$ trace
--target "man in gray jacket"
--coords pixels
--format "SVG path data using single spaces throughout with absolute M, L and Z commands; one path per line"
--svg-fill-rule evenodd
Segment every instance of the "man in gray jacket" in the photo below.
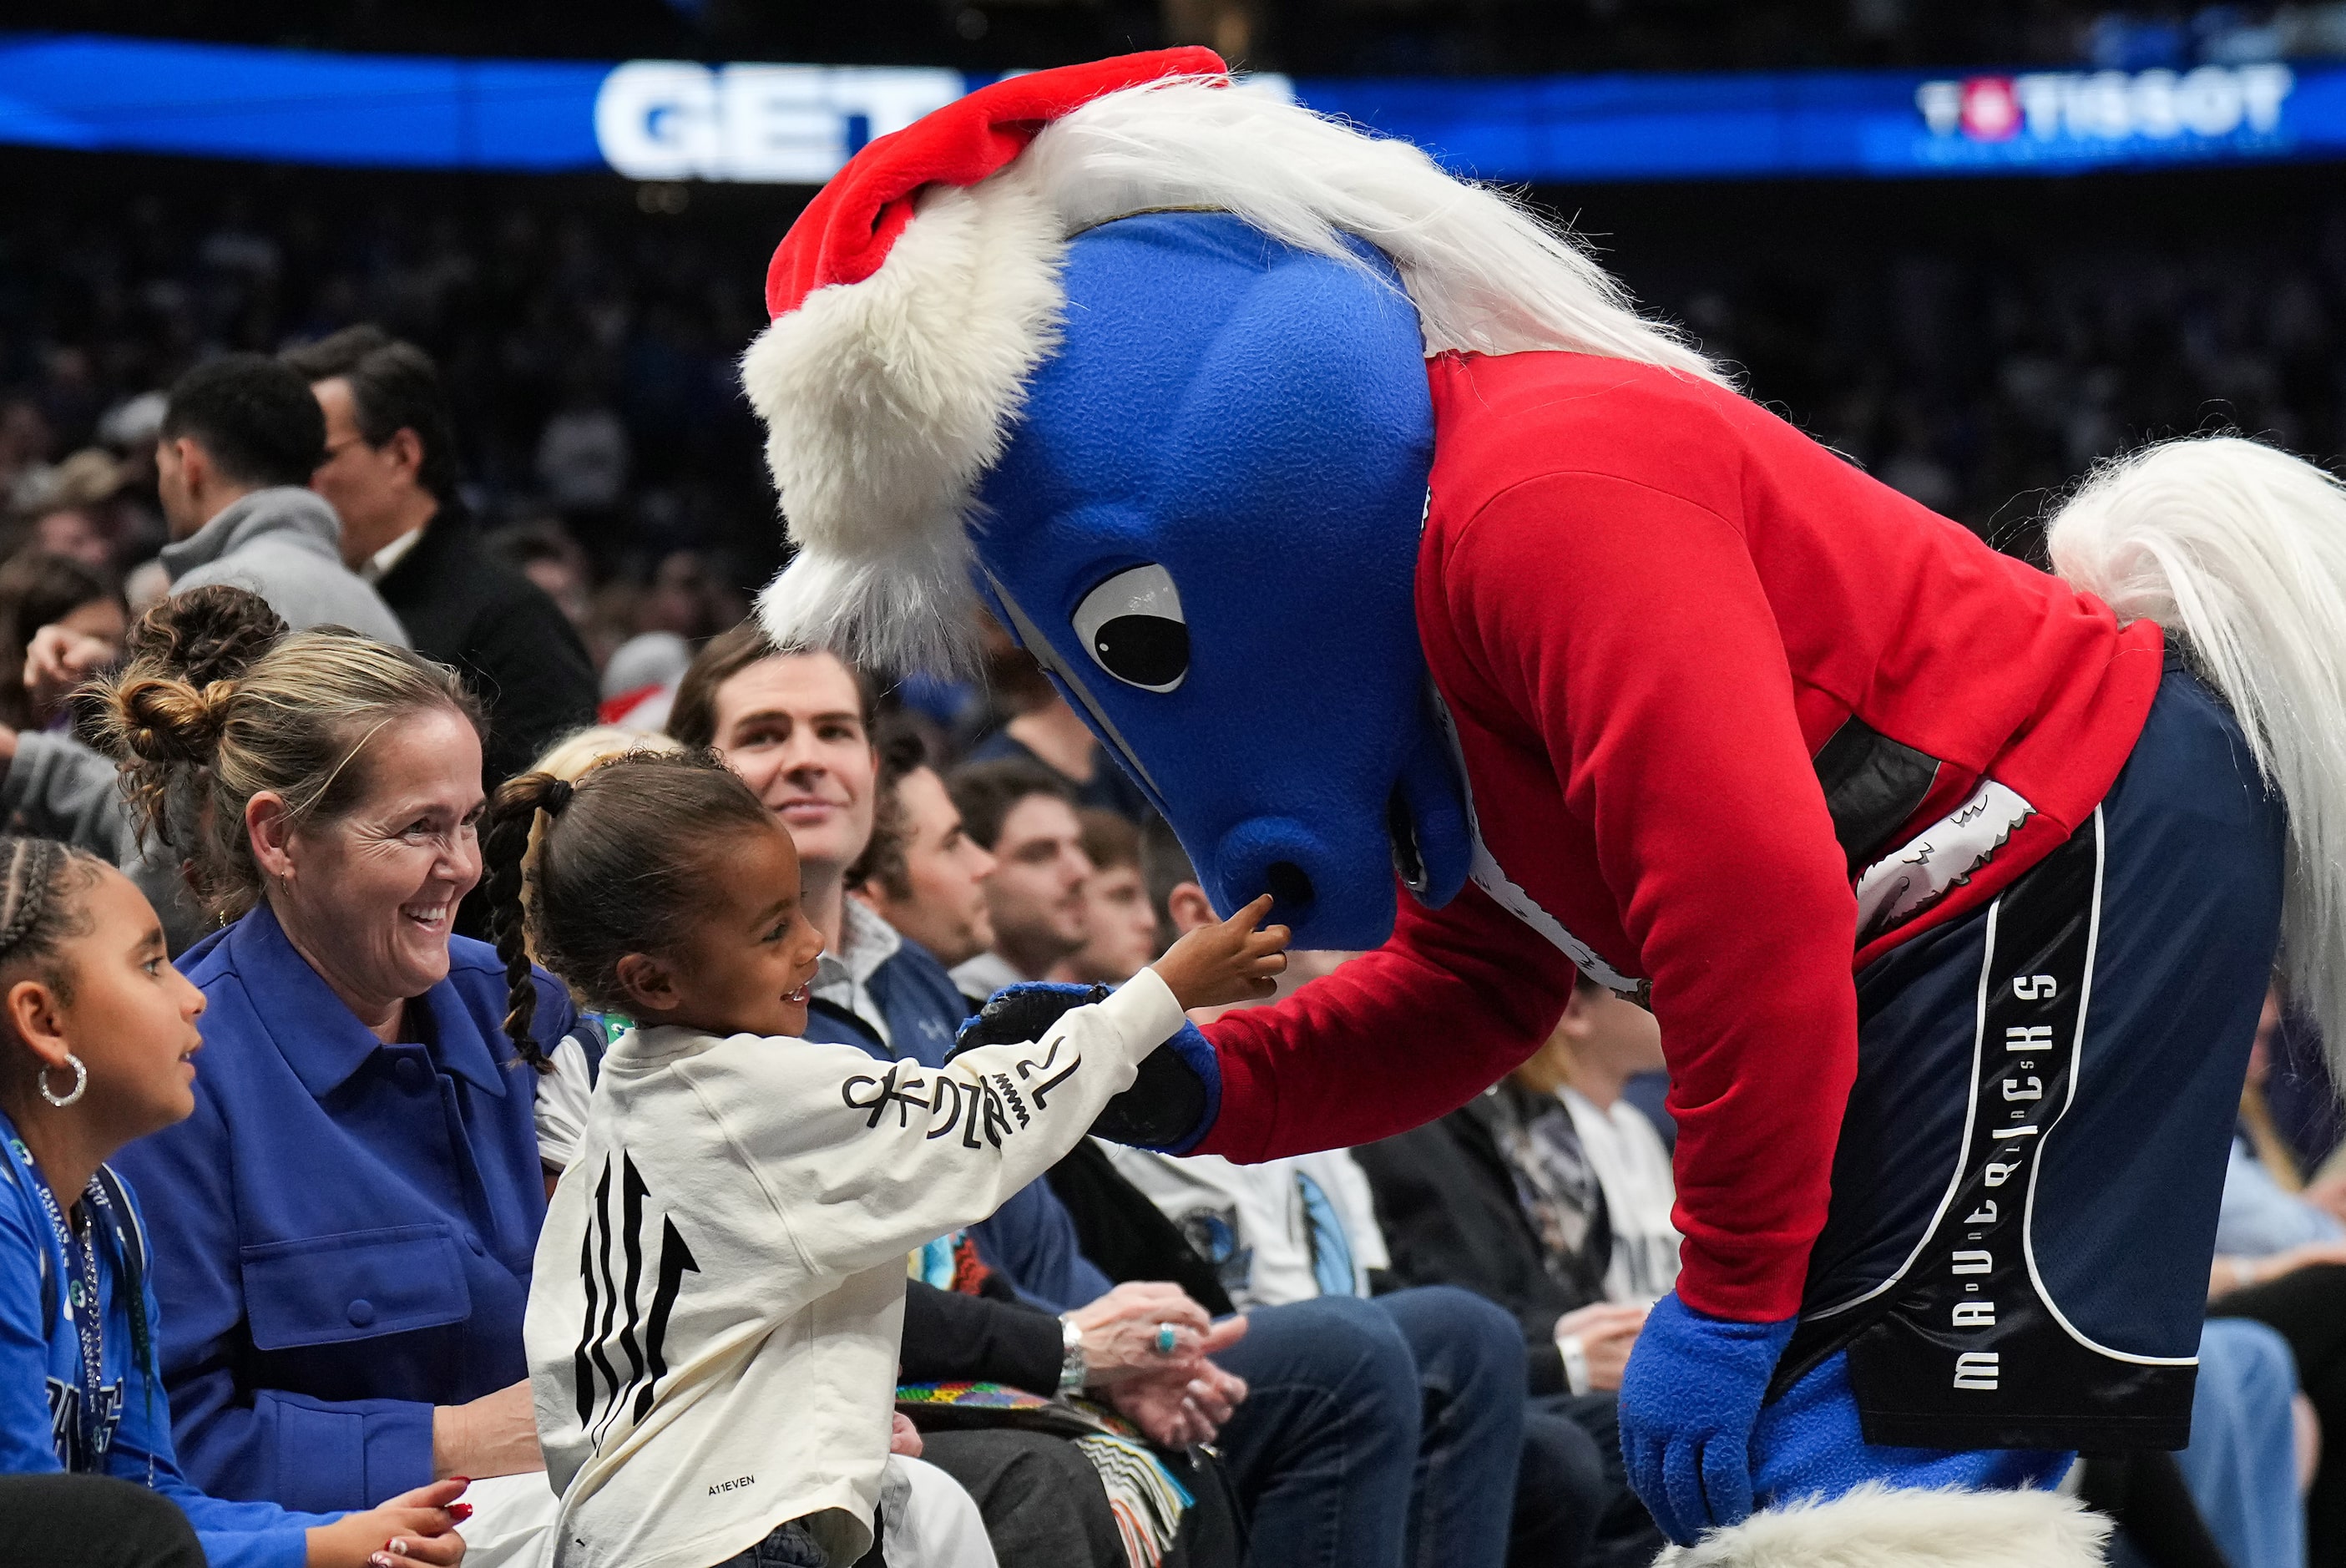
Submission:
M 411 646 L 406 631 L 374 590 L 342 563 L 340 522 L 331 505 L 306 485 L 326 456 L 324 419 L 305 382 L 272 359 L 237 353 L 208 361 L 187 373 L 171 391 L 157 448 L 158 489 L 173 541 L 160 552 L 175 594 L 208 584 L 228 584 L 257 593 L 294 629 L 335 624 L 402 647 Z
M 324 419 L 306 382 L 271 359 L 243 353 L 209 361 L 188 373 L 172 391 L 158 444 L 158 488 L 174 542 L 161 552 L 175 594 L 216 583 L 256 592 L 293 628 L 336 624 L 405 647 L 410 638 L 376 593 L 342 563 L 340 522 L 332 507 L 305 484 L 324 456 Z M 67 733 L 22 733 L 0 728 L 0 828 L 61 839 L 106 857 L 128 872 L 149 894 L 176 952 L 200 932 L 200 913 L 179 876 L 177 858 L 157 844 L 141 844 L 117 788 L 115 764 Z M 96 648 L 66 656 L 65 667 L 79 670 L 111 649 Z

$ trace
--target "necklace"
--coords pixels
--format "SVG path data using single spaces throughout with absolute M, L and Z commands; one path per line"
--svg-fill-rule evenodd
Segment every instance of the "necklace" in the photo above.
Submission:
M 67 1469 L 97 1468 L 111 1440 L 111 1424 L 106 1420 L 103 1391 L 103 1322 L 95 1242 L 97 1227 L 111 1219 L 111 1206 L 97 1178 L 94 1175 L 80 1198 L 86 1208 L 86 1226 L 77 1236 L 44 1177 L 33 1183 L 61 1248 L 74 1272 L 65 1290 L 66 1310 L 76 1326 L 80 1349 L 80 1397 L 76 1424 L 76 1455 L 60 1455 Z M 26 1145 L 14 1139 L 14 1151 L 26 1167 L 38 1173 Z

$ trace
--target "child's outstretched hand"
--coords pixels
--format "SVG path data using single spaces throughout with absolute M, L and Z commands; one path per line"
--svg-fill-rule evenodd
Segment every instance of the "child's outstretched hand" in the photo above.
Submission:
M 1272 907 L 1272 896 L 1266 893 L 1219 924 L 1203 926 L 1182 936 L 1153 966 L 1185 1011 L 1269 997 L 1276 991 L 1276 976 L 1285 970 L 1290 932 L 1283 924 L 1256 929 Z

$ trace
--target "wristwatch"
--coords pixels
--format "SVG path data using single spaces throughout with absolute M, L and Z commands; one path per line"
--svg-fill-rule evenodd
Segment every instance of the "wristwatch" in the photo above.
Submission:
M 1575 1334 L 1558 1334 L 1555 1340 L 1562 1359 L 1568 1391 L 1575 1396 L 1587 1394 L 1591 1389 L 1591 1378 L 1585 1343 L 1581 1336 Z
M 1060 1315 L 1063 1335 L 1063 1355 L 1056 1395 L 1063 1399 L 1070 1398 L 1081 1392 L 1087 1382 L 1088 1369 L 1083 1348 L 1083 1330 L 1069 1313 Z

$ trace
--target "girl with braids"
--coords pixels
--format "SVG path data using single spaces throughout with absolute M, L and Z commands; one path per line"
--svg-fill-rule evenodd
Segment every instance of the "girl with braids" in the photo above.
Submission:
M 626 1025 L 626 1020 L 584 1010 L 576 1014 L 570 1031 L 550 1051 L 554 1070 L 542 1075 L 537 1086 L 536 1125 L 541 1160 L 551 1184 L 571 1159 L 583 1124 L 595 1074 L 609 1041 Z M 684 748 L 668 736 L 598 725 L 571 733 L 544 752 L 526 770 L 573 782 L 594 766 L 630 750 L 678 751 Z
M 209 1497 L 179 1470 L 157 1367 L 148 1230 L 140 1207 L 106 1161 L 125 1145 L 189 1115 L 205 997 L 168 962 L 161 926 L 145 898 L 123 874 L 90 855 L 44 839 L 0 838 L 0 1537 L 9 1562 L 168 1568 L 412 1568 L 462 1560 L 463 1481 L 433 1481 L 371 1510 L 335 1517 Z
M 219 586 L 156 606 L 133 635 L 134 657 L 99 692 L 109 738 L 149 834 L 182 855 L 220 928 L 186 952 L 180 964 L 205 999 L 205 1067 L 189 1118 L 127 1152 L 123 1168 L 153 1207 L 161 1365 L 188 1473 L 214 1494 L 317 1510 L 364 1508 L 444 1476 L 472 1476 L 474 1562 L 494 1563 L 520 1521 L 550 1509 L 526 1388 L 521 1324 L 546 1191 L 533 1120 L 539 1075 L 519 1062 L 499 1026 L 508 1009 L 505 967 L 489 946 L 452 934 L 454 909 L 480 879 L 481 746 L 476 710 L 456 675 L 410 652 L 330 628 L 287 632 L 257 596 Z M 541 1038 L 559 1040 L 571 1014 L 560 985 L 542 976 Z
M 524 942 L 587 1004 L 636 1021 L 605 1054 L 576 1153 L 556 1188 L 540 1246 L 525 1329 L 542 1442 L 562 1509 L 552 1532 L 555 1568 L 755 1568 L 854 1563 L 868 1550 L 885 1484 L 908 1251 L 984 1216 L 1066 1154 L 1162 1043 L 1197 1048 L 1184 1009 L 1267 993 L 1284 962 L 1285 929 L 1257 930 L 1268 900 L 1188 937 L 1112 996 L 1059 1013 L 1036 1038 L 993 1003 L 981 1041 L 935 1069 L 802 1039 L 822 938 L 807 916 L 794 840 L 743 781 L 711 756 L 630 753 L 568 782 L 532 773 L 504 787 L 485 833 L 495 926 L 513 1002 L 505 1025 L 523 1054 L 535 1057 L 539 998 Z M 1163 1326 L 1164 1353 L 1180 1349 L 1179 1332 Z M 535 859 L 523 860 L 542 814 Z

